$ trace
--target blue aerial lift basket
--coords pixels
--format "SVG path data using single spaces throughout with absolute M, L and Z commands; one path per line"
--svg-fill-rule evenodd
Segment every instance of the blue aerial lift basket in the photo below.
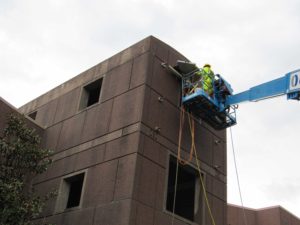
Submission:
M 220 75 L 216 75 L 213 85 L 214 90 L 213 95 L 210 95 L 202 89 L 204 82 L 202 79 L 196 79 L 195 73 L 201 70 L 193 63 L 182 61 L 177 61 L 177 64 L 173 67 L 169 65 L 163 64 L 168 69 L 181 80 L 182 84 L 182 105 L 184 106 L 185 110 L 192 114 L 195 118 L 201 119 L 208 123 L 216 129 L 224 129 L 233 125 L 236 124 L 235 106 L 226 106 L 225 104 L 227 96 L 232 94 L 232 89 L 229 83 L 226 82 Z
M 233 95 L 233 90 L 228 82 L 218 74 L 215 76 L 213 84 L 213 94 L 209 95 L 203 88 L 204 81 L 194 74 L 202 69 L 199 69 L 194 63 L 178 60 L 175 66 L 168 65 L 164 63 L 162 65 L 166 68 L 173 74 L 181 80 L 182 84 L 182 104 L 185 109 L 195 117 L 203 120 L 218 130 L 226 128 L 236 124 L 236 114 L 237 104 L 247 101 L 257 101 L 283 95 L 287 95 L 287 99 L 300 100 L 300 70 L 293 71 L 280 78 L 255 86 L 246 91 Z

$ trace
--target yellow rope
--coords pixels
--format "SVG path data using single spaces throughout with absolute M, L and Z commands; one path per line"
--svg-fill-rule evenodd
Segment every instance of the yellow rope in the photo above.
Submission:
M 194 120 L 191 120 L 191 118 L 190 114 L 188 114 L 189 118 L 188 116 L 189 122 L 190 130 L 192 138 L 192 145 L 193 151 L 195 155 L 197 167 L 199 174 L 200 179 L 200 183 L 202 187 L 205 199 L 206 204 L 208 209 L 211 220 L 213 225 L 216 225 L 212 212 L 210 206 L 205 186 L 201 173 L 200 160 L 198 160 L 197 148 L 196 150 L 194 135 L 195 137 L 194 126 Z
M 185 119 L 185 113 L 186 113 L 183 106 L 182 105 L 180 115 L 180 119 L 179 136 L 178 144 L 177 157 L 178 161 L 183 165 L 185 165 L 187 164 L 192 160 L 193 156 L 193 146 L 191 146 L 190 153 L 188 160 L 185 160 L 181 158 L 181 147 L 182 135 L 182 131 Z
M 175 184 L 174 191 L 173 202 L 172 217 L 172 225 L 174 224 L 175 212 L 176 199 L 177 191 L 177 185 L 178 177 L 179 161 L 177 157 L 176 170 Z
M 208 199 L 206 190 L 202 175 L 200 163 L 200 161 L 198 158 L 197 150 L 195 144 L 195 126 L 194 121 L 191 117 L 190 113 L 188 113 L 185 111 L 183 106 L 181 107 L 180 118 L 179 137 L 178 144 L 177 165 L 178 167 L 178 162 L 182 164 L 183 165 L 185 165 L 191 161 L 194 153 L 196 161 L 198 173 L 199 173 L 200 180 L 200 184 L 203 190 L 206 205 L 208 209 L 212 224 L 216 225 Z M 188 118 L 190 131 L 191 137 L 191 145 L 189 159 L 185 160 L 181 158 L 181 149 L 182 135 L 182 131 L 184 123 L 186 113 L 188 114 Z M 174 217 L 174 210 L 173 208 L 173 214 L 172 223 L 173 225 Z

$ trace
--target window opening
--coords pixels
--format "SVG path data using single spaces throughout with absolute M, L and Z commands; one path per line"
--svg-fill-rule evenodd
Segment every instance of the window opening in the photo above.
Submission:
M 81 99 L 80 105 L 80 109 L 83 109 L 90 106 L 95 104 L 99 102 L 100 95 L 101 91 L 102 82 L 102 78 L 101 78 L 83 87 Z
M 31 119 L 35 120 L 37 115 L 37 111 L 35 111 L 29 114 L 28 115 Z
M 70 208 L 74 207 L 79 206 L 80 202 L 82 189 L 83 185 L 84 177 L 84 173 L 82 173 L 65 179 L 65 181 L 69 191 L 68 196 L 68 198 L 66 208 Z
M 199 194 L 200 189 L 199 184 L 199 177 L 197 172 L 193 167 L 186 165 L 184 166 L 180 164 L 178 166 L 177 185 L 176 192 L 175 207 L 174 212 L 175 214 L 192 221 L 194 221 L 196 214 L 198 214 L 199 204 L 200 203 Z M 175 186 L 176 174 L 177 160 L 174 156 L 170 156 L 169 165 L 169 171 L 167 192 L 166 207 L 167 211 L 173 212 Z

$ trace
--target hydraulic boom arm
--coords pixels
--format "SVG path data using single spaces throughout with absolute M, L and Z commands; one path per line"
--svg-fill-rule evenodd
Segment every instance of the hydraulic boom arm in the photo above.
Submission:
M 178 60 L 175 66 L 168 65 L 164 63 L 161 65 L 166 68 L 180 80 L 182 84 L 182 105 L 185 109 L 196 117 L 202 119 L 216 129 L 224 129 L 236 124 L 236 105 L 243 102 L 250 101 L 259 101 L 265 99 L 283 95 L 287 95 L 287 99 L 300 100 L 300 69 L 286 74 L 285 76 L 253 87 L 246 91 L 234 95 L 230 84 L 221 76 L 217 74 L 214 78 L 213 85 L 213 94 L 207 92 L 203 87 L 206 85 L 204 79 L 195 74 L 201 70 L 193 63 Z
M 282 77 L 262 84 L 251 88 L 249 90 L 233 95 L 229 95 L 226 100 L 225 105 L 229 106 L 241 103 L 247 101 L 257 101 L 287 94 L 287 98 L 290 99 L 300 100 L 300 69 L 289 73 Z

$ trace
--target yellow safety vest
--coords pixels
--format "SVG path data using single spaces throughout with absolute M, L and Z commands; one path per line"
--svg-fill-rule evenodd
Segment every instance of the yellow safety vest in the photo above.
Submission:
M 209 95 L 213 93 L 213 87 L 214 77 L 214 73 L 210 70 L 208 74 L 205 70 L 202 69 L 201 71 L 197 72 L 196 71 L 196 75 L 201 76 L 202 80 L 203 87 L 202 87 L 204 91 L 206 91 Z

